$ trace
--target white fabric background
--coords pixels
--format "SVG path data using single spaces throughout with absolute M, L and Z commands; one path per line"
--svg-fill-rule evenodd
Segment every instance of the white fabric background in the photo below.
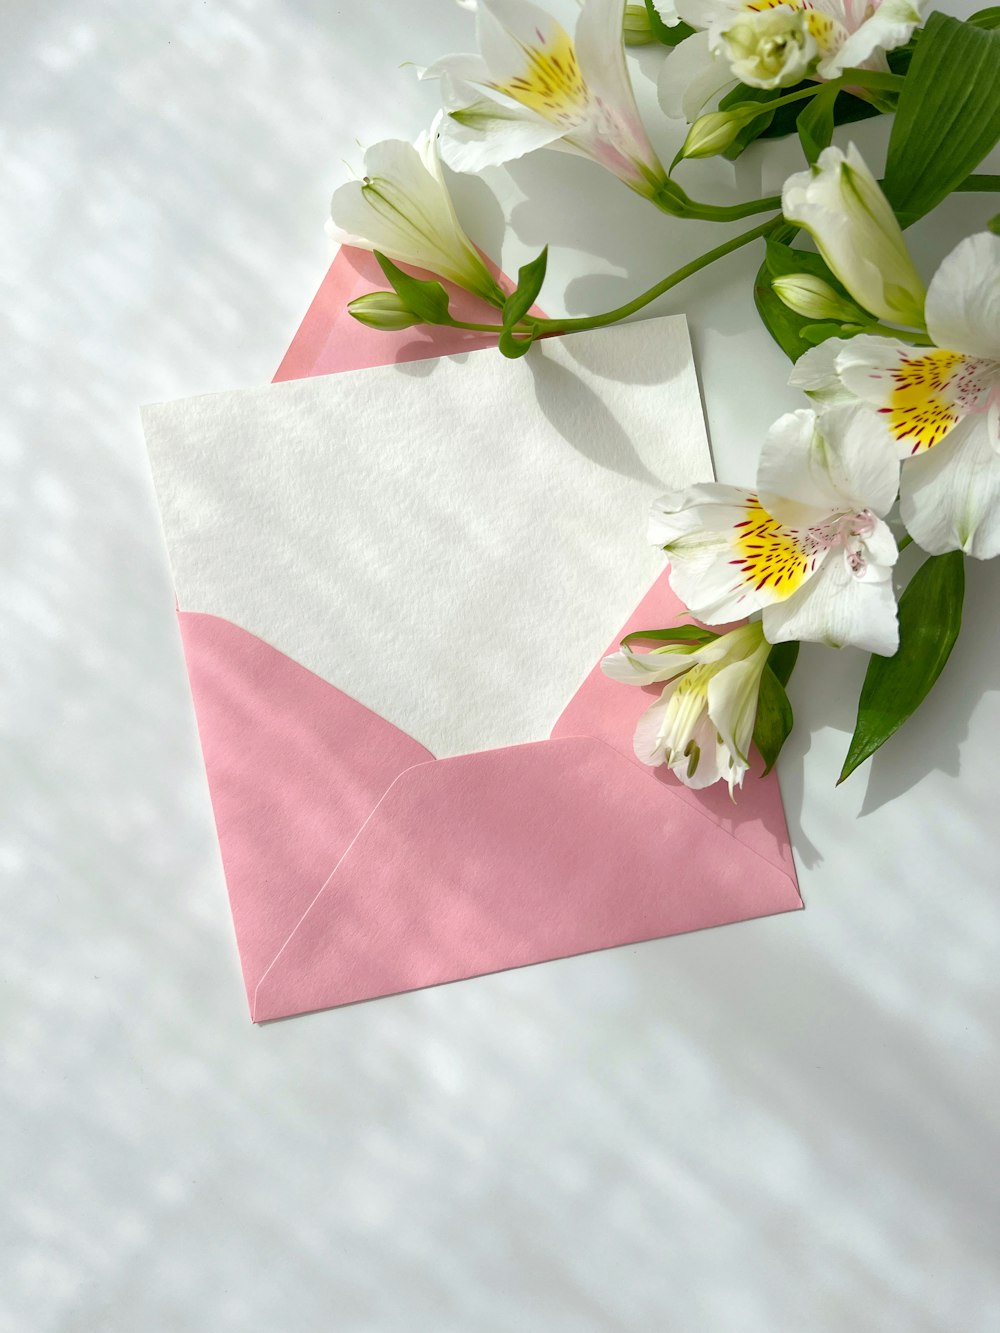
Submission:
M 834 789 L 864 662 L 855 654 L 806 651 L 793 686 L 800 722 L 781 767 L 806 912 L 503 975 L 256 1029 L 248 1024 L 139 425 L 138 403 L 269 380 L 324 271 L 326 198 L 364 142 L 419 130 L 435 99 L 400 63 L 469 47 L 469 18 L 447 0 L 341 5 L 306 0 L 6 1 L 0 14 L 0 280 L 3 284 L 1 729 L 3 944 L 0 950 L 0 1328 L 5 1333 L 174 1333 L 279 1330 L 283 1333 L 800 1333 L 986 1333 L 1000 1325 L 997 1080 L 1000 907 L 994 753 L 1000 724 L 1000 566 L 971 569 L 966 632 L 928 707 L 863 774 Z M 550 310 L 595 311 L 637 292 L 708 242 L 708 228 L 666 220 L 583 161 L 542 153 L 492 177 L 500 203 L 476 180 L 457 191 L 469 227 L 509 270 L 548 240 L 553 258 L 543 302 Z M 689 309 L 720 477 L 747 482 L 766 423 L 797 400 L 751 306 L 749 253 L 702 275 L 659 309 Z M 995 199 L 964 196 L 912 233 L 925 270 L 995 208 Z M 686 171 L 691 192 L 725 198 L 731 169 L 713 162 Z M 735 172 L 744 196 L 761 189 L 759 152 Z M 797 158 L 789 144 L 766 160 L 771 186 Z M 854 135 L 873 154 L 887 127 L 864 125 Z

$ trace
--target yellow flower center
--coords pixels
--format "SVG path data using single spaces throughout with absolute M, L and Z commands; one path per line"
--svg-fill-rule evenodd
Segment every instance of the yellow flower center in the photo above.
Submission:
M 496 89 L 549 120 L 560 124 L 579 121 L 589 102 L 589 91 L 580 71 L 572 39 L 564 29 L 558 27 L 553 40 L 544 48 L 523 47 L 528 62 L 524 73 L 513 78 L 507 84 L 495 84 Z
M 749 11 L 758 13 L 765 12 L 783 4 L 793 10 L 802 12 L 805 29 L 812 36 L 823 55 L 829 55 L 840 47 L 848 34 L 846 28 L 830 15 L 816 11 L 808 0 L 750 0 L 744 7 Z
M 924 452 L 940 442 L 979 398 L 981 390 L 978 380 L 979 365 L 962 354 L 946 350 L 934 349 L 921 355 L 901 360 L 898 366 L 888 372 L 892 384 L 887 405 L 880 409 L 888 418 L 889 430 L 898 442 L 909 446 L 912 454 Z
M 745 519 L 736 525 L 736 547 L 739 555 L 731 562 L 741 570 L 741 580 L 756 591 L 768 586 L 782 600 L 796 591 L 815 569 L 818 554 L 823 546 L 810 531 L 787 528 L 779 523 L 764 510 L 756 496 L 750 496 Z

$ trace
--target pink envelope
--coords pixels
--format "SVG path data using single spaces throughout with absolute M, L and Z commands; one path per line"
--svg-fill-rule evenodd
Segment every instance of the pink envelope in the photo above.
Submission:
M 801 908 L 777 780 L 749 776 L 735 804 L 720 786 L 699 794 L 633 758 L 631 733 L 651 694 L 612 682 L 595 666 L 545 741 L 440 759 L 388 722 L 251 633 L 215 615 L 178 612 L 252 1020 L 260 1022 L 532 963 Z M 439 355 L 489 344 L 489 336 L 444 329 L 381 333 L 361 327 L 343 311 L 349 298 L 385 285 L 372 256 L 346 248 L 338 254 L 275 377 L 288 379 Z M 684 611 L 661 576 L 621 632 L 672 623 Z

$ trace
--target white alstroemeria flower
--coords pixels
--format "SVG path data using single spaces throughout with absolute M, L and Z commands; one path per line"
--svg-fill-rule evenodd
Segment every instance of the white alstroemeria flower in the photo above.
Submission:
M 897 453 L 887 438 L 873 436 L 865 408 L 845 406 L 831 408 L 820 418 L 807 409 L 784 415 L 772 426 L 761 453 L 756 494 L 728 485 L 708 484 L 669 494 L 654 505 L 648 537 L 670 557 L 670 585 L 694 616 L 709 624 L 723 623 L 761 609 L 764 634 L 771 643 L 793 640 L 819 641 L 834 646 L 853 645 L 888 656 L 898 647 L 898 625 L 890 572 L 899 552 L 884 518 L 896 498 L 899 473 Z
M 666 764 L 687 786 L 700 789 L 720 780 L 727 781 L 730 793 L 741 784 L 749 766 L 749 749 L 756 717 L 760 680 L 771 648 L 759 622 L 747 624 L 702 644 L 669 644 L 638 655 L 626 646 L 602 662 L 603 672 L 619 682 L 644 686 L 665 682 L 663 692 L 639 720 L 634 739 L 634 751 L 639 761 L 651 765 Z
M 873 0 L 865 5 L 853 0 L 724 0 L 676 0 L 679 17 L 705 35 L 682 44 L 661 70 L 659 92 L 664 112 L 693 121 L 712 97 L 737 82 L 762 88 L 787 87 L 808 77 L 823 81 L 839 77 L 845 68 L 864 67 L 886 70 L 885 52 L 905 44 L 921 21 L 925 0 Z
M 429 129 L 413 144 L 399 140 L 385 140 L 374 145 L 365 153 L 363 179 L 340 186 L 333 195 L 327 232 L 339 243 L 382 252 L 393 261 L 431 271 L 492 302 L 505 299 L 459 222 L 443 176 L 436 146 L 440 114 Z
M 808 230 L 825 262 L 858 303 L 880 319 L 904 326 L 923 327 L 925 289 L 909 255 L 900 227 L 890 204 L 853 143 L 845 153 L 835 147 L 825 148 L 812 168 L 787 178 L 782 193 L 782 211 L 788 220 Z
M 452 169 L 473 173 L 548 145 L 593 159 L 645 197 L 653 197 L 666 183 L 666 174 L 649 141 L 637 110 L 625 60 L 623 37 L 624 0 L 583 0 L 582 6 L 570 6 L 576 21 L 574 37 L 548 12 L 527 0 L 480 0 L 475 13 L 481 54 L 446 56 L 424 72 L 423 77 L 440 77 L 447 117 L 442 126 L 442 157 Z
M 1000 554 L 1000 237 L 983 232 L 963 240 L 942 263 L 929 286 L 926 303 L 927 326 L 934 347 L 913 346 L 894 339 L 862 335 L 850 340 L 831 340 L 804 354 L 792 372 L 791 382 L 820 398 L 850 400 L 868 405 L 873 432 L 887 431 L 905 459 L 900 486 L 901 517 L 917 543 L 933 555 L 957 549 L 982 560 Z

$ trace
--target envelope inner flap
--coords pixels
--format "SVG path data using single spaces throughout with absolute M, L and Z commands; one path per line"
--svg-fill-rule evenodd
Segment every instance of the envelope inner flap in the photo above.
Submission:
M 350 372 L 145 408 L 144 423 L 180 607 L 221 616 L 260 637 L 399 727 L 440 757 L 546 738 L 564 706 L 663 566 L 644 538 L 650 503 L 664 490 L 712 479 L 712 469 L 685 320 L 675 316 L 544 341 L 513 363 L 492 350 Z

